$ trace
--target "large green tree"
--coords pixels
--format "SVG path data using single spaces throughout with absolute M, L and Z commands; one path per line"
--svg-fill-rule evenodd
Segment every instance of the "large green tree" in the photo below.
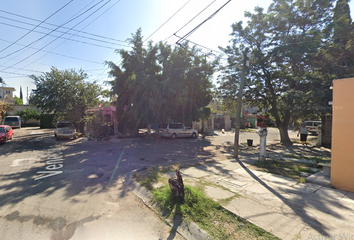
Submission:
M 327 103 L 332 100 L 332 91 L 330 88 L 332 85 L 332 81 L 336 79 L 352 77 L 354 76 L 354 28 L 349 9 L 348 0 L 338 0 L 336 3 L 332 13 L 332 21 L 327 26 L 324 31 L 325 35 L 320 50 L 310 56 L 311 61 L 313 66 L 312 71 L 309 75 L 311 82 L 309 94 L 308 94 L 312 101 L 311 107 L 310 109 L 321 117 L 324 123 L 325 116 L 331 113 L 331 108 Z
M 228 66 L 224 68 L 220 80 L 222 94 L 233 97 L 238 88 L 239 71 L 234 69 L 241 69 L 243 54 L 246 47 L 250 49 L 251 56 L 249 70 L 246 74 L 246 88 L 244 94 L 246 102 L 250 105 L 268 111 L 274 118 L 280 134 L 281 142 L 286 145 L 291 143 L 288 133 L 288 128 L 292 115 L 312 104 L 308 93 L 311 83 L 310 77 L 313 70 L 312 56 L 318 52 L 322 45 L 322 41 L 325 28 L 331 21 L 332 0 L 274 0 L 265 13 L 262 8 L 256 7 L 254 13 L 246 12 L 245 17 L 249 19 L 246 24 L 239 22 L 232 25 L 232 44 L 223 50 L 228 54 Z
M 128 40 L 132 46 L 132 51 L 121 50 L 117 50 L 123 60 L 119 66 L 111 62 L 107 62 L 111 69 L 110 74 L 114 79 L 111 83 L 113 93 L 118 96 L 117 103 L 117 110 L 120 128 L 120 131 L 126 131 L 121 127 L 133 129 L 140 123 L 146 123 L 149 125 L 152 123 L 167 122 L 168 120 L 184 122 L 190 122 L 200 119 L 203 113 L 202 108 L 208 105 L 211 99 L 211 84 L 210 79 L 213 73 L 213 65 L 207 62 L 204 55 L 201 55 L 199 50 L 195 48 L 189 48 L 187 42 L 174 48 L 161 42 L 156 46 L 150 41 L 145 48 L 143 45 L 141 29 L 140 29 Z
M 46 72 L 39 76 L 31 75 L 33 82 L 36 86 L 36 88 L 32 93 L 30 101 L 38 107 L 41 108 L 44 113 L 52 113 L 59 119 L 64 119 L 72 121 L 77 124 L 82 120 L 85 115 L 85 111 L 90 108 L 97 106 L 98 102 L 98 98 L 101 93 L 100 87 L 94 82 L 93 83 L 86 81 L 87 75 L 83 70 L 77 70 L 73 69 L 67 70 L 59 70 L 54 67 L 52 67 L 50 72 Z

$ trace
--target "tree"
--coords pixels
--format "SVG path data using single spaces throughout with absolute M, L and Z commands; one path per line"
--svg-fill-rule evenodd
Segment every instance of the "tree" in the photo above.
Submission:
M 150 123 L 167 122 L 168 120 L 184 122 L 190 122 L 202 118 L 199 109 L 208 105 L 211 99 L 211 87 L 210 78 L 213 73 L 213 66 L 206 61 L 205 56 L 201 55 L 196 48 L 189 49 L 187 43 L 181 45 L 173 49 L 169 46 L 161 42 L 157 45 L 153 45 L 150 41 L 145 49 L 143 45 L 141 29 L 138 29 L 136 33 L 132 34 L 132 38 L 127 40 L 132 44 L 132 51 L 117 50 L 123 59 L 120 67 L 111 62 L 106 62 L 111 69 L 110 74 L 115 79 L 109 83 L 112 85 L 112 92 L 118 96 L 117 103 L 117 110 L 119 118 L 120 131 L 122 128 L 122 123 L 127 128 L 128 123 L 132 129 L 136 128 L 139 123 L 146 123 L 149 127 Z
M 23 100 L 22 86 L 20 86 L 20 99 Z
M 332 12 L 331 16 L 333 16 L 331 21 L 327 26 L 324 32 L 325 36 L 320 50 L 310 55 L 313 66 L 313 70 L 309 76 L 312 79 L 309 91 L 309 96 L 312 100 L 312 102 L 310 110 L 314 111 L 317 115 L 321 117 L 323 122 L 326 120 L 325 116 L 331 113 L 331 107 L 328 106 L 328 102 L 332 100 L 332 91 L 330 88 L 334 79 L 346 78 L 354 76 L 354 60 L 352 56 L 354 55 L 354 26 L 350 14 L 348 0 L 338 0 Z
M 77 125 L 84 117 L 87 109 L 97 106 L 98 102 L 98 96 L 100 95 L 101 91 L 100 87 L 95 83 L 86 82 L 87 74 L 82 70 L 77 71 L 74 69 L 60 71 L 54 67 L 52 67 L 50 72 L 47 72 L 39 76 L 31 75 L 36 88 L 31 95 L 30 101 L 38 107 L 41 108 L 44 113 L 53 113 L 57 119 L 63 119 L 72 121 Z M 82 123 L 80 126 L 80 130 L 82 130 Z
M 7 103 L 3 102 L 5 101 L 0 101 L 0 115 L 1 119 L 4 119 L 5 116 L 8 111 L 12 110 L 11 105 Z
M 330 21 L 332 5 L 332 0 L 322 1 L 313 0 L 309 1 L 301 0 L 274 0 L 266 13 L 259 7 L 255 8 L 255 13 L 246 12 L 244 16 L 250 19 L 245 27 L 239 22 L 232 25 L 233 30 L 232 34 L 233 38 L 232 45 L 224 49 L 225 53 L 229 54 L 228 66 L 222 69 L 221 82 L 221 89 L 224 94 L 230 96 L 237 91 L 238 82 L 233 79 L 240 79 L 239 73 L 233 69 L 241 67 L 243 50 L 247 47 L 251 50 L 251 66 L 247 75 L 247 81 L 244 95 L 247 102 L 250 106 L 256 106 L 260 109 L 268 110 L 274 118 L 280 134 L 281 142 L 285 144 L 291 144 L 288 132 L 288 126 L 293 114 L 300 111 L 302 107 L 312 104 L 308 93 L 311 83 L 310 77 L 313 67 L 310 56 L 319 51 L 325 28 Z
M 22 99 L 17 97 L 17 96 L 14 97 L 15 101 L 15 105 L 23 105 L 23 100 Z
M 39 120 L 40 118 L 40 114 L 35 110 L 28 107 L 28 108 L 17 112 L 16 115 L 20 116 L 24 123 L 24 125 L 26 124 L 28 120 L 33 119 Z

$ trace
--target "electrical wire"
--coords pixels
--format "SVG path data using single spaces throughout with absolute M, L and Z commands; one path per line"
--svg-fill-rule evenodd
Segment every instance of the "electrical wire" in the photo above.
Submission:
M 208 5 L 201 11 L 190 20 L 178 30 L 172 35 L 175 35 L 176 34 L 185 27 L 197 17 L 208 8 L 217 0 L 215 0 Z
M 188 37 L 192 34 L 200 27 L 206 22 L 212 18 L 224 7 L 233 0 L 229 0 L 216 11 L 205 20 L 189 32 L 177 41 L 176 44 L 179 44 L 180 41 Z
M 0 50 L 0 52 L 2 52 L 7 49 L 9 48 L 18 42 L 32 32 L 38 27 L 45 22 L 50 18 L 56 14 L 67 6 L 72 2 L 74 1 L 72 0 L 71 0 L 58 10 L 56 11 L 44 20 L 42 21 L 32 29 L 30 30 L 25 34 L 18 39 L 14 42 L 6 47 L 4 49 Z
M 68 40 L 85 44 L 90 45 L 91 45 L 104 48 L 113 49 L 113 50 L 115 49 L 114 47 L 110 47 L 97 44 L 87 42 L 73 39 L 71 38 L 66 38 L 64 37 L 51 34 L 50 34 L 47 36 L 57 37 L 61 39 Z M 0 24 L 16 28 L 24 30 L 29 30 L 26 28 L 22 27 L 6 23 L 0 22 Z M 114 45 L 126 47 L 130 47 L 131 46 L 115 43 L 113 43 L 102 41 L 95 39 L 90 39 L 93 40 L 98 41 L 104 43 L 114 44 Z M 39 33 L 42 34 L 47 34 L 45 33 L 40 31 L 34 30 L 33 32 Z M 74 34 L 66 33 L 66 34 L 75 36 Z M 65 33 L 60 31 L 56 31 L 60 33 Z M 83 36 L 78 36 L 81 37 Z M 83 38 L 85 38 L 84 36 Z M 88 37 L 87 39 L 89 39 Z
M 119 42 L 126 43 L 126 41 L 116 39 L 107 37 L 100 35 L 87 32 L 79 30 L 73 29 L 71 29 L 71 31 L 75 31 L 79 33 L 82 33 L 88 35 L 114 41 Z M 1 12 L 18 17 L 24 18 L 24 19 L 33 21 L 40 22 L 40 20 L 28 17 L 2 10 L 0 10 L 0 12 Z M 65 29 L 69 29 L 69 28 L 46 22 L 44 23 L 51 26 L 62 28 Z M 19 22 L 23 23 L 27 23 L 26 22 L 18 21 L 20 20 L 15 20 L 10 18 L 2 17 L 3 18 L 10 20 Z M 44 28 L 43 26 L 42 28 Z
M 22 60 L 2 70 L 5 70 L 14 66 L 33 56 L 58 39 L 60 37 L 58 37 L 56 38 L 47 44 L 43 47 L 32 54 L 28 56 Z M 97 9 L 92 13 L 78 23 L 68 30 L 66 31 L 68 32 L 72 29 L 79 25 L 80 24 L 91 16 L 107 4 L 112 0 L 109 0 Z M 84 12 L 85 14 L 88 10 L 92 9 L 92 7 L 90 8 Z M 62 37 L 66 32 L 61 35 Z M 78 17 L 76 17 L 72 19 L 76 19 Z M 73 20 L 69 20 L 68 22 L 72 21 Z M 96 6 L 97 4 L 93 5 Z M 82 14 L 78 15 L 81 16 Z M 102 2 L 104 0 L 100 1 Z M 37 58 L 36 62 L 38 60 Z
M 21 51 L 37 42 L 43 39 L 51 33 L 55 31 L 60 28 L 60 27 L 65 25 L 71 22 L 84 14 L 103 1 L 104 0 L 102 0 L 96 4 L 85 11 L 76 17 L 73 18 L 67 21 L 61 25 L 59 26 L 55 29 L 38 39 L 34 41 L 29 44 L 28 44 L 24 47 L 20 49 L 8 54 L 8 55 L 1 57 L 0 58 L 1 59 L 8 57 L 20 51 Z
M 145 42 L 159 30 L 169 21 L 181 10 L 192 0 L 188 0 L 188 2 L 186 3 L 176 12 L 166 21 L 156 30 L 149 36 L 143 41 L 143 43 Z
M 201 11 L 196 15 L 189 21 L 178 30 L 175 33 L 163 40 L 163 42 L 167 41 L 169 39 L 179 32 L 181 30 L 191 22 L 198 16 L 203 12 L 211 5 L 217 0 L 215 0 L 212 2 Z
M 124 46 L 129 47 L 128 45 L 124 45 L 114 42 L 110 42 L 102 40 L 96 39 L 97 38 L 88 37 L 71 33 L 67 33 L 65 34 L 70 35 L 90 40 L 95 41 L 102 43 L 105 43 L 120 46 Z M 9 18 L 0 16 L 0 18 L 1 18 L 19 23 L 27 25 L 34 26 L 34 24 Z M 2 22 L 0 22 L 0 24 L 8 26 L 25 30 L 29 30 L 28 29 L 20 26 Z M 38 31 L 33 30 L 33 32 L 44 34 L 47 34 L 43 32 L 36 30 Z M 41 26 L 41 28 L 48 30 L 53 30 L 50 28 Z M 59 30 L 55 32 L 62 33 L 64 32 Z M 57 36 L 55 35 L 49 34 L 49 36 Z M 68 38 L 64 38 L 62 39 L 66 39 Z M 74 41 L 76 40 L 71 40 Z M 78 30 L 77 32 L 79 32 Z
M 85 28 L 91 24 L 95 21 L 100 17 L 114 6 L 122 0 L 119 0 L 111 6 L 101 14 L 88 24 L 81 29 L 81 30 Z M 51 51 L 55 49 L 65 43 L 67 40 L 63 42 L 55 47 L 51 49 Z M 39 60 L 45 56 L 46 56 L 46 54 L 42 56 L 34 61 L 33 63 L 37 62 Z M 108 3 L 111 1 L 109 0 L 106 4 L 102 5 L 99 9 L 98 8 L 94 13 L 98 11 L 98 10 L 103 7 Z M 83 21 L 92 15 L 93 13 L 92 14 L 83 20 Z M 24 67 L 26 67 L 32 64 L 29 64 Z M 131 46 L 127 46 L 125 47 L 129 47 Z M 76 26 L 77 25 L 73 26 L 76 27 Z

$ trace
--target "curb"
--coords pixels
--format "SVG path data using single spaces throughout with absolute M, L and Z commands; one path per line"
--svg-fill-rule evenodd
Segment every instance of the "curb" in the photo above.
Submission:
M 165 218 L 161 217 L 153 205 L 150 204 L 152 199 L 152 194 L 133 179 L 133 174 L 138 171 L 145 169 L 146 168 L 139 168 L 141 169 L 136 169 L 130 172 L 125 174 L 122 179 L 124 185 L 128 187 L 133 193 L 143 201 L 143 203 L 165 222 L 168 225 L 184 238 L 190 240 L 212 240 L 213 238 L 204 230 L 199 227 L 196 223 L 192 222 L 189 224 L 181 219 L 181 216 L 175 216 L 172 223 L 167 221 Z M 176 227 L 176 222 L 178 223 Z

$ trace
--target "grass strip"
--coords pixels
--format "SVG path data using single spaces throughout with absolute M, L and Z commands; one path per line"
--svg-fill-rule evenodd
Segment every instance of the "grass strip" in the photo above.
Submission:
M 168 218 L 172 218 L 177 214 L 181 215 L 186 222 L 192 221 L 198 224 L 203 229 L 209 233 L 214 239 L 226 240 L 227 239 L 279 239 L 271 234 L 224 209 L 220 204 L 207 197 L 204 193 L 202 188 L 194 187 L 185 185 L 185 195 L 184 199 L 176 199 L 172 194 L 168 184 L 167 183 L 164 187 L 152 190 L 153 195 L 153 199 L 160 209 L 163 216 Z

